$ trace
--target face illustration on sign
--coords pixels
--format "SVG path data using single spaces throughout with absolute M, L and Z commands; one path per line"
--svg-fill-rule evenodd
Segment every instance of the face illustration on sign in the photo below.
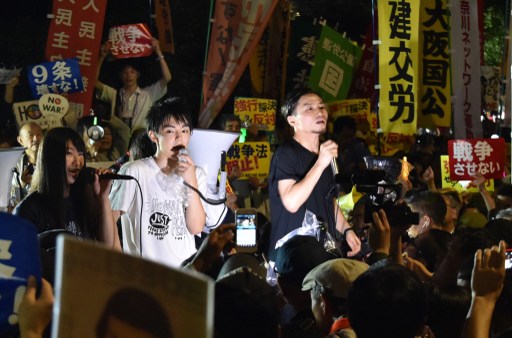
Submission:
M 36 120 L 42 117 L 43 116 L 38 105 L 32 105 L 27 108 L 27 115 L 32 119 Z

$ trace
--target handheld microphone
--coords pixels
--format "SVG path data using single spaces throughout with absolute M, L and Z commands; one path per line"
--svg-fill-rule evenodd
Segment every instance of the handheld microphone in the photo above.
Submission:
M 339 174 L 339 167 L 337 162 L 337 158 L 335 157 L 334 156 L 331 160 L 331 168 L 333 172 L 334 177 L 335 176 Z
M 189 155 L 189 150 L 187 148 L 183 147 L 181 147 L 178 152 L 178 161 L 181 162 L 186 162 L 186 160 L 181 158 L 180 159 L 180 155 Z
M 135 178 L 129 175 L 124 175 L 112 173 L 106 173 L 104 174 L 99 174 L 99 179 L 102 180 L 130 180 Z M 80 174 L 84 175 L 85 179 L 88 183 L 90 183 L 94 182 L 95 176 L 95 168 L 86 167 L 82 169 L 82 173 Z

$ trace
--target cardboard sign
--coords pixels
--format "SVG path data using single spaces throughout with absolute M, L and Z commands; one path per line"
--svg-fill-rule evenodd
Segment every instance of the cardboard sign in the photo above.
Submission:
M 39 282 L 41 278 L 41 269 L 36 227 L 29 222 L 19 217 L 6 213 L 1 212 L 0 215 L 0 318 L 0 335 L 8 330 L 16 327 L 18 323 L 18 313 L 19 305 L 25 292 L 28 278 L 32 274 Z
M 24 124 L 28 122 L 35 122 L 44 130 L 62 126 L 62 121 L 60 117 L 56 117 L 55 114 L 50 114 L 48 115 L 42 112 L 39 106 L 39 102 L 34 100 L 35 101 L 28 101 L 16 103 L 13 104 L 13 112 L 16 119 L 17 124 L 18 128 Z
M 69 106 L 68 100 L 64 97 L 56 94 L 45 94 L 40 98 L 38 103 L 41 111 L 45 116 L 52 116 L 57 118 L 61 118 L 68 112 Z
M 123 25 L 110 28 L 109 33 L 109 41 L 111 45 L 111 52 L 113 57 L 118 59 L 148 56 L 153 53 L 152 42 L 152 36 L 147 25 L 140 23 L 139 24 Z
M 52 93 L 57 94 L 66 93 L 66 94 L 83 91 L 84 89 L 82 78 L 80 71 L 80 67 L 76 59 L 66 59 L 60 61 L 50 62 L 29 66 L 28 71 L 28 78 L 32 93 L 34 98 L 39 98 L 45 94 Z
M 269 142 L 246 142 L 244 143 L 234 143 L 227 153 L 226 160 L 227 158 L 226 164 L 228 175 L 230 175 L 235 167 L 239 168 L 242 174 L 241 179 L 246 179 L 251 176 L 255 177 L 264 178 L 268 177 L 272 154 Z
M 276 104 L 276 100 L 253 98 L 235 98 L 234 109 L 235 115 L 239 116 L 243 126 L 257 125 L 259 130 L 270 131 L 275 129 Z
M 495 178 L 499 179 L 504 177 L 505 157 L 505 142 L 503 138 L 497 139 L 478 139 L 452 140 L 448 141 L 448 145 L 450 174 L 450 179 L 455 181 L 462 180 L 473 180 L 476 173 L 482 174 L 486 179 Z

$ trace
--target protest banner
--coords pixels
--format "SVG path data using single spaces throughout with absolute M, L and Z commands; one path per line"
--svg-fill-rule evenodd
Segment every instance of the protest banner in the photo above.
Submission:
M 270 166 L 270 162 L 272 154 L 269 142 L 247 142 L 241 143 L 235 142 L 227 152 L 226 160 L 226 166 L 228 175 L 231 175 L 235 167 L 239 168 L 241 175 L 240 179 L 247 179 L 252 176 L 253 177 L 264 178 L 268 177 Z
M 19 129 L 24 123 L 30 122 L 34 122 L 40 126 L 44 130 L 50 129 L 55 127 L 59 127 L 63 125 L 61 118 L 56 116 L 53 114 L 47 114 L 42 112 L 39 106 L 39 101 L 34 100 L 32 101 L 27 101 L 15 103 L 13 105 L 13 112 L 16 119 L 17 125 Z
M 267 131 L 271 131 L 275 129 L 276 110 L 277 100 L 256 98 L 235 98 L 234 107 L 234 114 L 239 117 L 242 123 L 242 126 L 257 125 L 259 130 Z
M 441 155 L 441 170 L 442 188 L 454 189 L 461 193 L 464 192 L 474 192 L 478 193 L 479 191 L 477 187 L 468 187 L 472 180 L 459 180 L 461 181 L 451 180 L 450 178 L 449 155 Z M 494 191 L 494 179 L 486 179 L 485 184 L 486 190 L 490 191 Z
M 112 56 L 117 59 L 141 57 L 150 55 L 153 53 L 152 42 L 152 36 L 147 25 L 142 23 L 137 24 L 123 25 L 111 27 L 109 31 L 109 36 L 110 48 Z
M 46 94 L 69 94 L 79 92 L 84 90 L 84 86 L 82 81 L 82 77 L 80 71 L 80 67 L 76 59 L 67 59 L 59 61 L 51 62 L 35 65 L 28 66 L 28 80 L 34 98 L 39 98 Z

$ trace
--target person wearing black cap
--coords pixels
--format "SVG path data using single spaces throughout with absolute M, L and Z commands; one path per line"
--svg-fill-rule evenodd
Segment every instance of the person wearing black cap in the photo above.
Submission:
M 315 237 L 297 235 L 291 238 L 275 251 L 275 269 L 277 273 L 277 283 L 280 290 L 287 303 L 293 308 L 293 315 L 290 321 L 282 327 L 282 338 L 291 337 L 299 338 L 304 337 L 312 338 L 321 336 L 320 332 L 317 327 L 311 308 L 311 298 L 308 291 L 302 291 L 302 281 L 309 271 L 333 257 L 328 254 L 321 243 L 316 240 Z

